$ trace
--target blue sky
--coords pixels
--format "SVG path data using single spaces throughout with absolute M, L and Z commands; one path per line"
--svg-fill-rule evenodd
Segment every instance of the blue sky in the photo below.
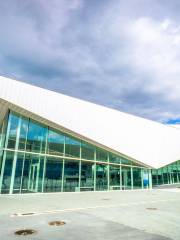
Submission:
M 26 0 L 0 1 L 0 75 L 10 77 L 69 95 L 144 117 L 162 122 L 175 123 L 180 121 L 180 13 L 180 0 L 99 0 Z

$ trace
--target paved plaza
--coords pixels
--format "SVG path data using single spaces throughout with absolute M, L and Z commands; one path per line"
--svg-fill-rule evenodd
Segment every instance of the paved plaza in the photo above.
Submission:
M 43 240 L 47 239 L 60 240 L 86 240 L 97 240 L 101 239 L 118 240 L 168 240 L 169 239 L 180 240 L 180 187 L 177 185 L 170 188 L 166 188 L 149 190 L 120 191 L 98 192 L 66 193 L 7 195 L 0 195 L 0 240 L 23 239 L 32 239 Z M 25 236 L 21 235 L 15 235 L 14 232 L 22 229 L 32 229 L 36 231 L 34 234 Z M 52 221 L 64 221 L 66 225 L 58 226 L 52 226 L 48 223 Z

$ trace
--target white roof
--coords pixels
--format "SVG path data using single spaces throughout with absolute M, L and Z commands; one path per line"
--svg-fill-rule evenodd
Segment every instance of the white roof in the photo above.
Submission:
M 3 77 L 0 77 L 0 99 L 15 106 L 26 110 L 29 112 L 58 125 L 70 130 L 79 135 L 102 145 L 117 152 L 125 155 L 153 168 L 158 168 L 180 159 L 180 130 L 173 127 L 125 113 L 112 109 L 74 98 L 17 81 Z

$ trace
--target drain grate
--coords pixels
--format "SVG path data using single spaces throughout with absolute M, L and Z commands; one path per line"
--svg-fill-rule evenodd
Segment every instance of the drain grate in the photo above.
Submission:
M 63 221 L 52 221 L 48 223 L 50 226 L 61 226 L 67 224 Z
M 150 207 L 145 209 L 149 210 L 157 210 L 157 208 L 153 207 Z
M 108 198 L 104 198 L 101 200 L 107 201 L 111 199 Z
M 14 235 L 15 234 L 16 235 L 21 235 L 26 236 L 27 235 L 31 235 L 37 232 L 36 230 L 30 229 L 23 229 L 15 231 Z

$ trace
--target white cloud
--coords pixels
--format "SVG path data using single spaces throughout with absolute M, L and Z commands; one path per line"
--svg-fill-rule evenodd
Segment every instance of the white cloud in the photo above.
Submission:
M 1 74 L 14 76 L 53 89 L 125 111 L 161 121 L 180 117 L 179 111 L 180 91 L 180 23 L 167 14 L 158 13 L 158 18 L 152 14 L 148 15 L 146 9 L 148 5 L 137 5 L 136 1 L 114 1 L 95 2 L 79 0 L 55 0 L 51 2 L 41 0 L 29 2 L 21 1 L 21 7 L 14 1 L 7 0 L 0 4 L 0 33 L 1 37 L 0 46 L 1 55 L 0 60 L 0 70 Z M 156 4 L 151 3 L 151 8 L 157 9 Z

